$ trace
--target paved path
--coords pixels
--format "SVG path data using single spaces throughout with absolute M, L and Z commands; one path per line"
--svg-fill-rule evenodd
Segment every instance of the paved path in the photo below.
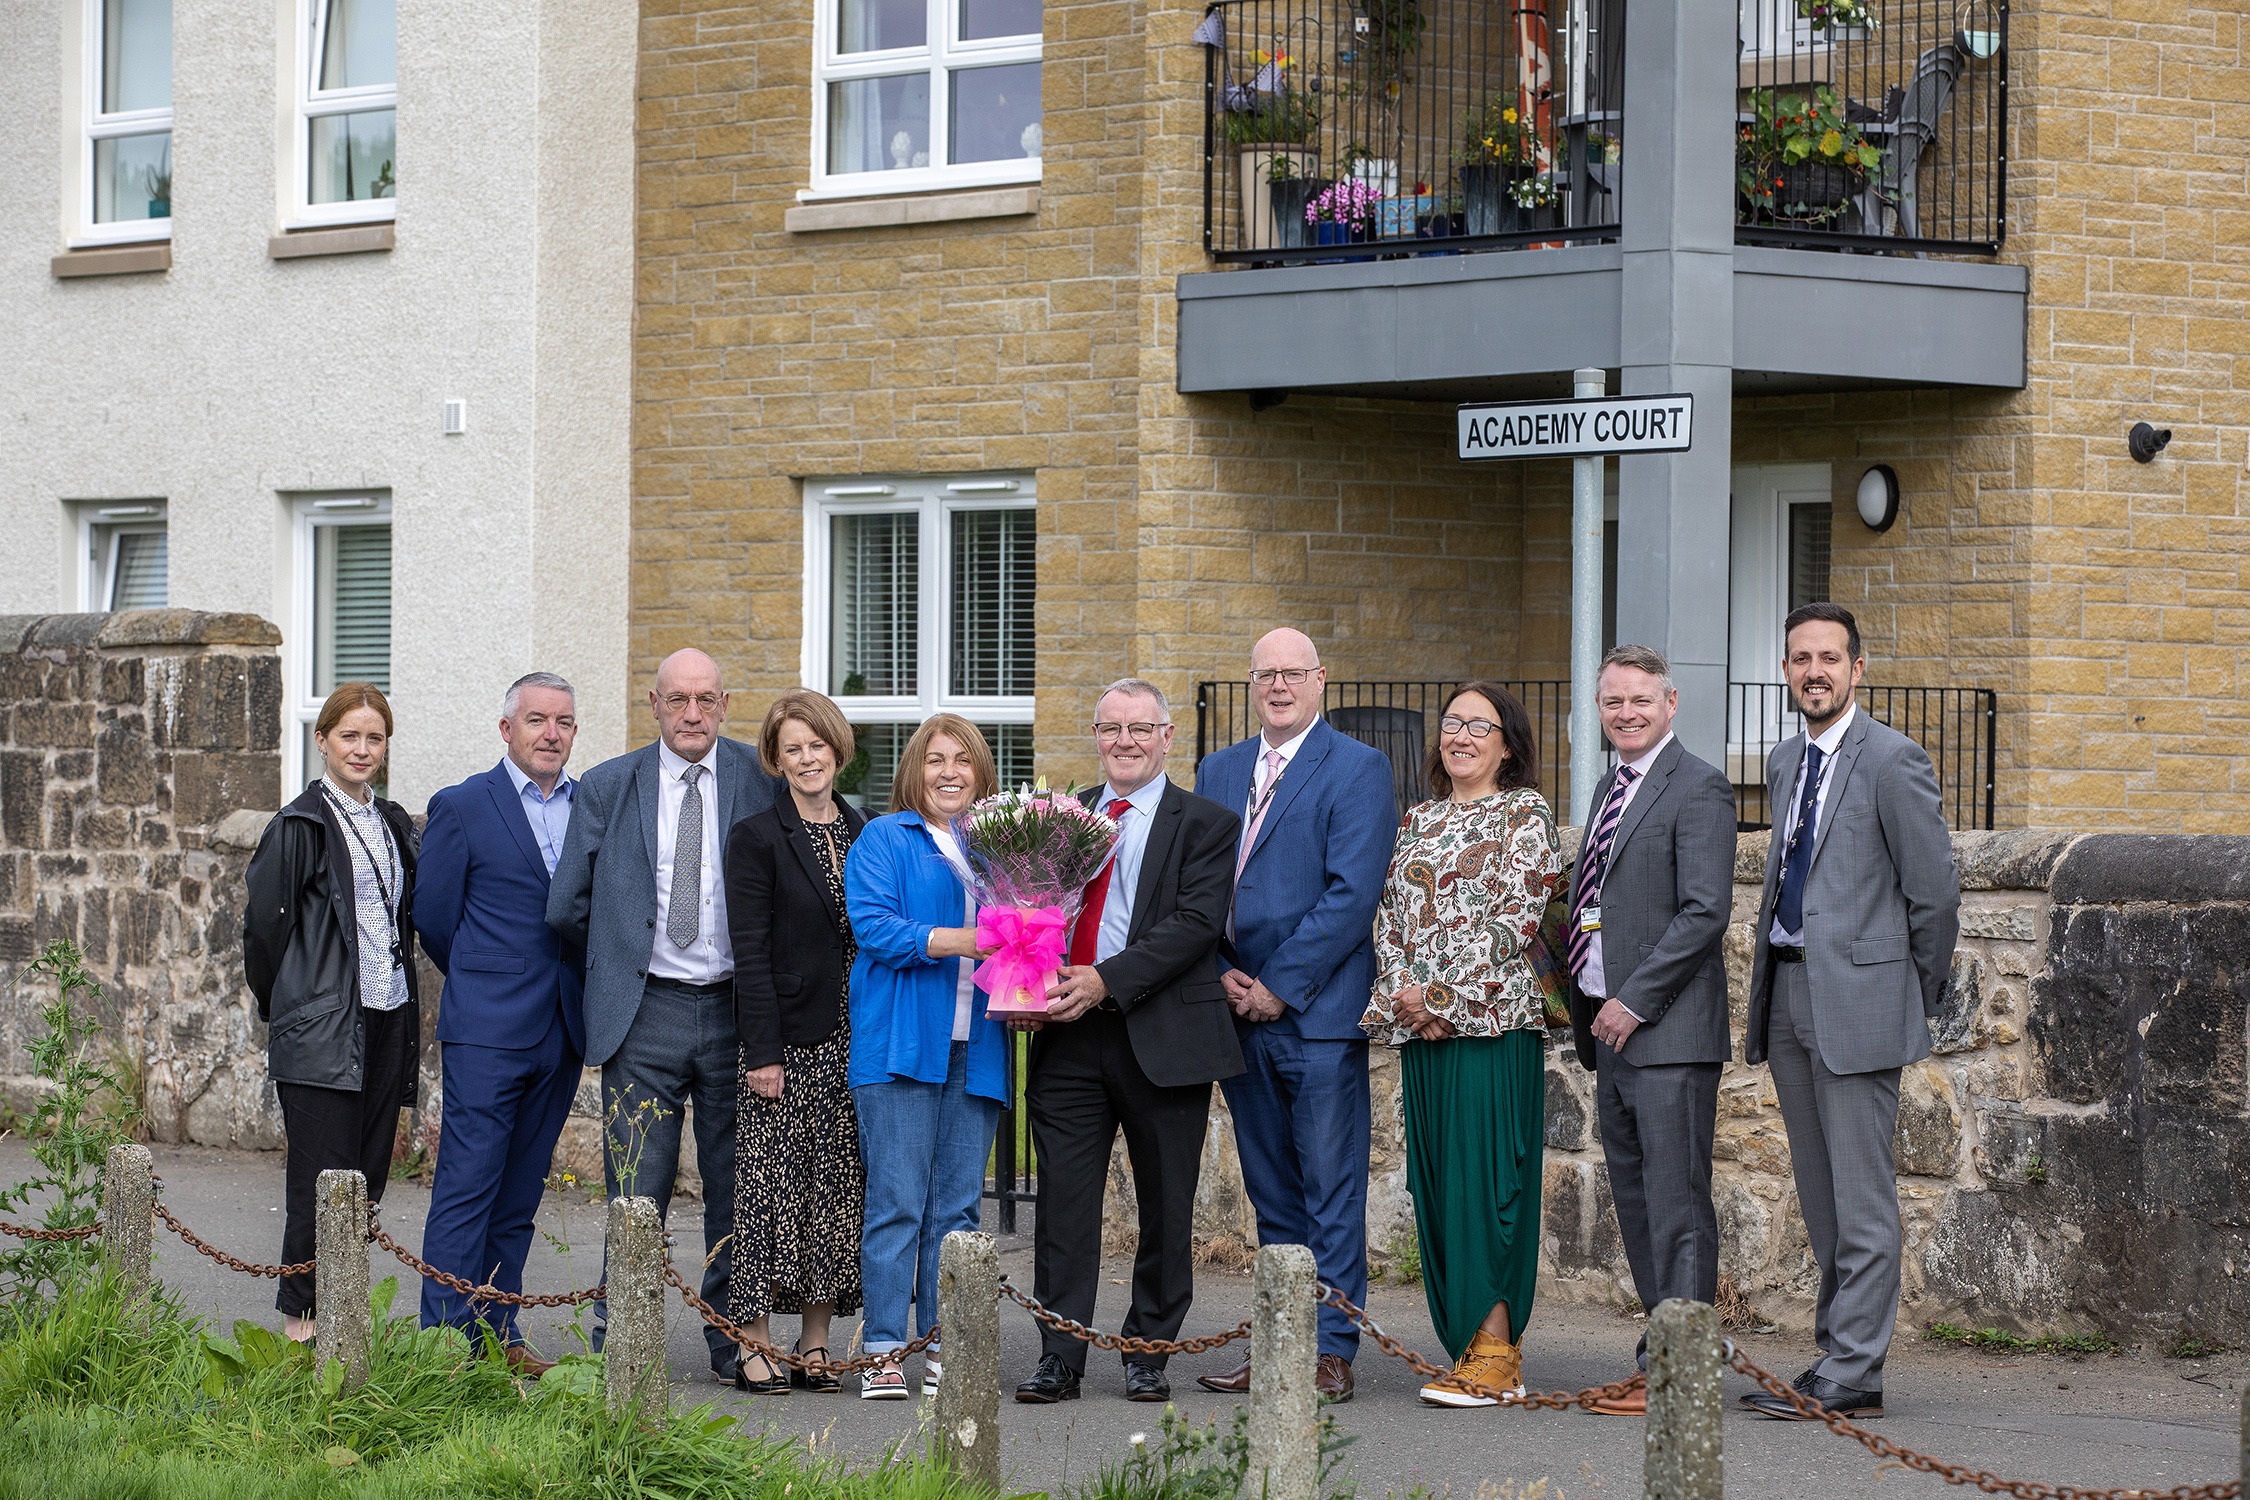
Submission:
M 1874 1427 L 1896 1442 L 2015 1478 L 2085 1485 L 2166 1487 L 2231 1479 L 2238 1471 L 2238 1407 L 2250 1360 L 2240 1354 L 2184 1363 L 2147 1352 L 2087 1360 L 1985 1355 L 1901 1342 L 1887 1370 L 1888 1416 Z M 1615 1500 L 1639 1495 L 1642 1423 L 1574 1412 L 1439 1411 L 1416 1402 L 1417 1377 L 1369 1345 L 1357 1363 L 1358 1398 L 1333 1412 L 1357 1440 L 1350 1456 L 1361 1493 L 1374 1497 L 1421 1487 L 1465 1497 L 1551 1479 L 1550 1496 Z M 1769 1422 L 1730 1409 L 1725 1432 L 1729 1496 L 1784 1500 L 1864 1494 L 1912 1498 L 1975 1493 L 1897 1468 L 1883 1473 L 1866 1451 L 1815 1426 Z M 1045 1408 L 1002 1402 L 1003 1455 L 1012 1491 L 1058 1490 L 1124 1458 L 1131 1433 L 1155 1432 L 1161 1408 L 1124 1402 L 1115 1356 L 1094 1352 L 1084 1400 Z M 854 1394 L 753 1399 L 710 1383 L 698 1326 L 675 1300 L 668 1320 L 675 1405 L 711 1401 L 757 1429 L 815 1439 L 821 1449 L 868 1456 L 914 1434 L 927 1403 L 866 1403 Z M 167 1204 L 204 1238 L 249 1260 L 278 1258 L 282 1177 L 279 1155 L 155 1147 Z M 1574 1390 L 1613 1379 L 1625 1370 L 1641 1325 L 1606 1311 L 1548 1301 L 1538 1307 L 1526 1338 L 1526 1378 L 1537 1388 Z M 526 1282 L 536 1292 L 590 1285 L 599 1278 L 601 1209 L 581 1196 L 549 1195 Z M 271 1283 L 228 1273 L 160 1229 L 158 1274 L 196 1312 L 277 1324 Z M 1204 1272 L 1186 1333 L 1220 1332 L 1248 1315 L 1248 1276 Z M 1427 1356 L 1439 1353 L 1419 1288 L 1375 1288 L 1370 1309 L 1385 1327 Z M 1232 1407 L 1192 1385 L 1192 1375 L 1232 1364 L 1232 1348 L 1174 1363 L 1175 1403 L 1195 1421 Z M 1018 1308 L 1002 1305 L 1003 1374 L 1013 1382 L 1038 1360 L 1037 1330 Z M 418 1250 L 427 1190 L 395 1182 L 388 1187 L 383 1222 L 402 1243 Z M 1807 1363 L 1808 1339 L 1748 1335 L 1741 1342 L 1754 1360 L 1787 1377 Z M 1107 1274 L 1096 1326 L 1113 1330 L 1124 1309 L 1126 1266 L 1116 1264 Z M 1029 1239 L 1003 1239 L 1001 1268 L 1027 1289 L 1032 1275 Z M 568 1319 L 541 1312 L 528 1325 L 534 1342 L 553 1353 Z M 0 1140 L 0 1181 L 25 1175 L 21 1144 Z M 375 1277 L 404 1271 L 382 1254 Z M 677 1262 L 692 1277 L 690 1252 L 683 1247 Z M 1729 1376 L 1729 1401 L 1748 1384 Z M 415 1293 L 402 1285 L 399 1311 Z

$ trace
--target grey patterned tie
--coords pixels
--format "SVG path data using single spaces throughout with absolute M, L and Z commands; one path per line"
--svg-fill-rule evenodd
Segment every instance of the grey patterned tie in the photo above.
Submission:
M 704 767 L 691 764 L 682 775 L 686 784 L 678 821 L 666 926 L 667 935 L 678 948 L 685 949 L 695 942 L 699 930 L 703 829 L 703 804 L 698 782 Z

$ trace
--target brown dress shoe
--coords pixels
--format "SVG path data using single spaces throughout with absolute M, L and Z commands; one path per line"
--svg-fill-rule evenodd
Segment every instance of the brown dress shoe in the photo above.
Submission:
M 554 1367 L 554 1362 L 541 1359 L 525 1344 L 518 1343 L 507 1346 L 504 1352 L 505 1363 L 516 1376 L 523 1379 L 535 1380 Z
M 1245 1357 L 1237 1367 L 1221 1375 L 1199 1375 L 1196 1383 L 1210 1391 L 1223 1394 L 1243 1394 L 1249 1390 L 1251 1369 L 1250 1361 Z
M 1633 1416 L 1645 1417 L 1647 1413 L 1647 1394 L 1645 1385 L 1637 1387 L 1620 1397 L 1606 1397 L 1598 1399 L 1587 1409 L 1597 1414 Z
M 1316 1387 L 1323 1403 L 1340 1403 L 1349 1401 L 1354 1393 L 1354 1377 L 1351 1364 L 1341 1356 L 1332 1354 L 1321 1354 L 1316 1365 Z

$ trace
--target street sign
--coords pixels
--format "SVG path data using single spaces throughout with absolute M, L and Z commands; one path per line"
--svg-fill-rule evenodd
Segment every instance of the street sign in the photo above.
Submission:
M 1458 455 L 1462 460 L 1515 459 L 1581 455 L 1685 451 L 1691 444 L 1693 395 L 1681 394 L 1465 404 L 1457 408 Z

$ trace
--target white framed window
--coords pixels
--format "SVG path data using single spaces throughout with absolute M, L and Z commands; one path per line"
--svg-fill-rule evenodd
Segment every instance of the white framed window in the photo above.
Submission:
M 78 608 L 86 613 L 167 607 L 168 599 L 168 546 L 167 505 L 161 500 L 89 502 L 75 507 L 79 537 Z
M 812 186 L 801 199 L 1038 181 L 1041 168 L 1041 0 L 816 0 Z
M 79 84 L 82 120 L 72 246 L 168 239 L 171 231 L 172 171 L 172 0 L 84 0 L 83 76 Z
M 1798 605 L 1830 598 L 1830 549 L 1834 507 L 1831 467 L 1826 463 L 1737 466 L 1732 473 L 1729 676 L 1731 684 L 1767 685 L 1762 691 L 1730 688 L 1729 732 L 1730 776 L 1739 785 L 1762 785 L 1764 751 L 1802 727 L 1783 688 L 1784 619 Z
M 939 711 L 957 712 L 978 725 L 993 750 L 1003 786 L 1030 779 L 1035 698 L 1036 494 L 1032 475 L 1016 473 L 942 476 L 857 476 L 807 480 L 803 682 L 835 699 L 852 723 L 867 761 L 847 768 L 839 789 L 879 811 L 887 804 L 899 750 L 921 720 Z
M 293 135 L 292 190 L 286 217 L 291 227 L 365 222 L 396 217 L 397 0 L 297 0 L 298 43 L 294 82 L 296 123 Z
M 387 494 L 309 496 L 292 502 L 294 555 L 291 623 L 286 646 L 285 672 L 295 733 L 285 736 L 285 787 L 298 788 L 317 771 L 318 759 L 311 748 L 311 730 L 327 695 L 344 682 L 366 681 L 388 694 L 391 690 L 392 602 L 392 508 Z

